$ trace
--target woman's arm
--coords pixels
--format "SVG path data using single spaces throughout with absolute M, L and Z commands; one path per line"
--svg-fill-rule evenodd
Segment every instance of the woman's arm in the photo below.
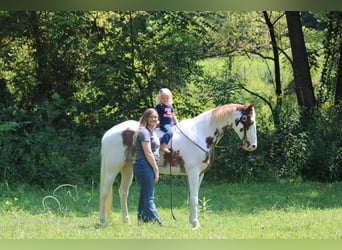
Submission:
M 173 121 L 175 125 L 178 123 L 178 120 L 175 114 L 173 113 L 172 112 L 173 116 Z
M 157 164 L 153 153 L 151 149 L 151 143 L 148 141 L 144 141 L 141 143 L 145 155 L 149 163 L 153 169 L 155 174 L 155 178 L 154 182 L 157 183 L 159 180 L 159 168 Z

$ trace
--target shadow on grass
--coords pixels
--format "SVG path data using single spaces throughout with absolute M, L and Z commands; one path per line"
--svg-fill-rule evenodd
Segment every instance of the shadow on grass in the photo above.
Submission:
M 203 182 L 200 189 L 199 196 L 199 206 L 205 209 L 207 205 L 211 211 L 237 211 L 241 213 L 255 213 L 267 210 L 288 209 L 294 208 L 309 209 L 325 209 L 342 207 L 342 183 L 297 182 L 286 181 L 275 183 L 252 183 L 240 184 L 224 183 L 216 184 Z M 181 183 L 178 181 L 172 185 L 173 208 L 188 206 L 188 195 L 189 189 L 187 186 L 187 182 Z M 163 187 L 157 187 L 156 198 L 158 201 L 158 205 L 165 208 L 170 207 L 170 186 L 164 183 Z

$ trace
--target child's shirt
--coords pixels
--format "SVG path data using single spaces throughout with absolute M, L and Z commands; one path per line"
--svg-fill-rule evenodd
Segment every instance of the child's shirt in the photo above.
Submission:
M 162 127 L 166 124 L 170 124 L 173 125 L 173 116 L 174 110 L 172 105 L 170 105 L 158 104 L 155 108 L 158 113 L 159 117 L 160 124 L 160 127 Z

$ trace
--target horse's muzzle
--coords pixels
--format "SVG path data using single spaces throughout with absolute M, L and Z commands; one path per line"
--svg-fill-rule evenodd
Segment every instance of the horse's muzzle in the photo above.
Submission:
M 256 144 L 251 144 L 248 140 L 244 140 L 243 143 L 242 148 L 247 151 L 253 151 L 257 149 L 257 144 L 255 143 Z

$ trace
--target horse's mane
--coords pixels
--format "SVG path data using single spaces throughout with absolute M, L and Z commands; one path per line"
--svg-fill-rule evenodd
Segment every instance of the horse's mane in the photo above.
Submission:
M 227 104 L 225 105 L 219 106 L 213 109 L 212 108 L 211 117 L 211 124 L 218 123 L 227 119 L 228 116 L 231 115 L 234 109 L 235 108 L 243 106 L 239 104 Z

